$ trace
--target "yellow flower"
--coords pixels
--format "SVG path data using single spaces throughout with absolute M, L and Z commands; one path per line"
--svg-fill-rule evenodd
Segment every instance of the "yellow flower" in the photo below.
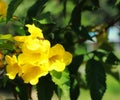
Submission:
M 44 65 L 38 65 L 40 66 L 29 64 L 25 64 L 27 65 L 23 65 L 22 68 L 22 72 L 23 74 L 21 76 L 23 79 L 25 83 L 31 83 L 33 85 L 37 84 L 40 77 L 44 76 L 48 74 L 48 67 L 45 66 L 47 65 L 42 64 Z
M 16 56 L 14 55 L 11 57 L 7 55 L 5 58 L 8 64 L 6 68 L 7 74 L 7 75 L 10 79 L 14 79 L 17 74 L 21 71 L 19 65 L 18 65 Z
M 44 38 L 42 31 L 42 30 L 37 27 L 33 24 L 32 25 L 28 24 L 25 26 L 28 27 L 28 32 L 31 34 L 27 36 L 15 36 L 14 39 L 19 42 L 24 42 L 29 39 L 31 38 L 32 39 L 36 39 L 43 40 Z
M 47 53 L 49 51 L 50 47 L 50 42 L 47 40 L 40 40 L 36 38 L 37 39 L 28 38 L 30 39 L 27 39 L 24 43 L 22 47 L 22 52 L 27 53 L 34 53 L 32 52 L 37 53 Z
M 6 2 L 5 2 L 1 0 L 0 1 L 0 16 L 6 16 L 6 10 L 7 6 Z
M 14 37 L 14 39 L 22 44 L 21 47 L 22 51 L 23 52 L 18 55 L 18 64 L 21 66 L 22 74 L 20 75 L 23 79 L 25 83 L 31 82 L 29 83 L 33 84 L 37 84 L 39 78 L 42 76 L 46 75 L 48 72 L 48 67 L 49 63 L 48 58 L 50 47 L 50 43 L 49 41 L 44 39 L 42 31 L 38 28 L 34 26 L 34 24 L 32 25 L 26 25 L 28 28 L 28 32 L 29 30 L 30 35 L 26 36 L 18 36 Z
M 22 43 L 26 40 L 28 36 L 16 36 L 14 37 L 13 37 L 15 41 L 21 42 Z
M 42 39 L 44 38 L 43 34 L 41 29 L 37 27 L 33 24 L 32 25 L 28 24 L 25 26 L 28 27 L 28 32 L 31 34 L 32 38 L 37 38 L 35 37 Z
M 63 71 L 64 70 L 66 65 L 70 64 L 72 60 L 72 56 L 71 53 L 70 53 L 66 51 L 65 51 L 64 47 L 60 44 L 56 44 L 55 46 L 51 47 L 49 57 L 49 64 L 50 62 L 49 70 L 52 71 L 50 70 Z
M 20 42 L 20 46 L 22 53 L 18 54 L 18 58 L 17 60 L 16 56 L 10 57 L 11 56 L 6 56 L 6 60 L 8 64 L 7 67 L 7 75 L 8 75 L 10 79 L 14 79 L 17 74 L 23 79 L 25 83 L 30 83 L 33 85 L 37 84 L 40 77 L 47 75 L 49 72 L 50 71 L 54 70 L 59 71 L 63 71 L 67 65 L 71 63 L 72 59 L 72 57 L 71 53 L 67 52 L 61 44 L 56 44 L 55 46 L 51 47 L 49 41 L 45 39 L 44 38 L 42 31 L 33 24 L 34 25 L 26 25 L 28 28 L 28 32 L 29 30 L 30 35 L 26 36 L 17 36 L 13 38 L 18 42 Z
M 48 59 L 44 53 L 44 55 L 38 54 L 27 54 L 21 53 L 23 54 L 19 54 L 18 58 L 18 62 L 20 65 L 29 64 L 38 64 L 47 63 L 48 61 Z
M 28 32 L 31 34 L 27 36 L 15 36 L 14 39 L 22 44 L 22 45 L 19 46 L 22 48 L 22 52 L 28 52 L 26 53 L 30 52 L 33 52 L 38 53 L 36 52 L 41 53 L 39 52 L 45 53 L 49 50 L 50 46 L 50 42 L 49 41 L 44 39 L 43 35 L 42 30 L 35 26 L 34 24 L 30 25 L 29 24 L 25 26 L 29 27 L 28 28 Z

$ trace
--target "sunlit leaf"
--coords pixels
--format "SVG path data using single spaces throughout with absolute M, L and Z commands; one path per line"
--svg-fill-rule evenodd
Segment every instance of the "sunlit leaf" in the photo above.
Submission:
M 57 85 L 58 85 L 58 86 L 62 91 L 62 98 L 64 98 L 64 100 L 70 100 L 69 95 L 70 97 L 70 92 L 69 94 L 70 90 L 70 83 L 69 72 L 66 70 L 62 72 L 58 72 L 54 71 L 50 72 L 50 73 L 52 77 L 53 82 Z
M 0 39 L 12 40 L 12 35 L 10 34 L 4 34 L 6 35 L 0 34 Z

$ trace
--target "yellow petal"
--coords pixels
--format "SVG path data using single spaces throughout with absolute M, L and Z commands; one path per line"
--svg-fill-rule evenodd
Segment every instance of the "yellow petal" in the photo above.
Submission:
M 5 59 L 6 60 L 8 64 L 13 65 L 11 64 L 17 63 L 17 59 L 15 55 L 14 54 L 11 58 L 8 54 L 7 56 L 6 54 Z
M 49 62 L 48 61 L 48 56 L 47 55 L 43 53 L 44 54 L 35 53 L 31 54 L 33 53 L 29 54 L 31 53 L 25 54 L 27 53 L 21 53 L 18 57 L 18 61 L 19 65 L 22 65 L 27 63 L 30 64 L 41 64 Z
M 32 54 L 34 55 L 29 54 L 31 55 L 27 54 L 29 55 L 25 54 L 22 53 L 22 55 L 21 53 L 18 57 L 18 63 L 21 65 L 28 63 L 28 64 L 33 63 L 35 63 L 39 61 L 41 57 L 41 55 L 36 54 L 38 55 Z
M 63 71 L 65 68 L 65 63 L 59 60 L 54 60 L 56 61 L 51 62 L 53 61 L 50 62 L 49 71 L 55 70 L 58 71 Z
M 35 79 L 30 80 L 30 84 L 35 85 L 38 83 L 39 79 L 39 77 L 37 78 L 33 78 Z
M 23 79 L 25 83 L 29 83 L 32 79 L 37 78 L 40 72 L 40 69 L 37 67 L 32 67 L 30 68 L 29 68 L 25 71 L 24 72 L 22 76 Z
M 22 76 L 23 79 L 25 83 L 32 83 L 30 84 L 34 85 L 38 83 L 38 79 L 42 76 L 44 76 L 48 74 L 48 71 L 39 67 L 35 66 L 32 66 L 30 67 L 26 70 L 24 72 Z
M 48 40 L 44 40 L 32 39 L 28 39 L 28 41 L 27 39 L 23 45 L 22 50 L 22 51 L 27 53 L 31 53 L 29 52 L 34 53 L 32 52 L 37 53 L 47 53 L 49 51 L 50 47 L 50 42 Z
M 44 38 L 43 35 L 42 30 L 34 25 L 35 24 L 29 25 L 31 24 L 27 24 L 26 27 L 28 27 L 28 31 L 34 39 L 34 37 Z
M 54 45 L 53 47 L 51 47 L 49 56 L 50 58 L 57 55 L 59 56 L 63 56 L 63 55 L 65 51 L 64 47 L 60 44 L 58 44 Z
M 6 60 L 8 65 L 6 66 L 6 70 L 7 74 L 6 74 L 10 79 L 14 79 L 16 75 L 20 72 L 20 68 L 17 62 L 17 59 L 15 55 L 14 55 L 11 57 L 7 55 L 5 58 L 5 60 Z
M 13 40 L 20 42 L 24 42 L 27 38 L 27 36 L 16 36 L 12 38 L 15 39 Z
M 63 59 L 66 65 L 69 65 L 72 61 L 72 54 L 71 53 L 66 51 L 64 55 L 64 58 Z
M 61 44 L 57 44 L 50 49 L 49 60 L 50 66 L 49 67 L 49 71 L 54 70 L 59 71 L 63 71 L 65 68 L 65 63 L 63 62 L 63 58 L 65 51 L 62 45 Z
M 57 44 L 50 49 L 49 60 L 50 65 L 49 70 L 52 71 L 50 70 L 63 71 L 64 70 L 66 65 L 70 64 L 72 60 L 72 56 L 71 53 L 70 53 L 66 51 L 65 51 L 64 47 L 60 44 Z
M 14 79 L 17 74 L 18 74 L 20 69 L 17 63 L 12 65 L 7 65 L 6 72 L 8 73 L 6 74 L 10 79 Z
M 24 52 L 26 48 L 28 50 L 34 51 L 38 50 L 40 47 L 41 46 L 38 39 L 33 39 L 32 38 L 28 39 L 24 44 L 23 51 Z M 25 46 L 25 49 L 24 48 Z

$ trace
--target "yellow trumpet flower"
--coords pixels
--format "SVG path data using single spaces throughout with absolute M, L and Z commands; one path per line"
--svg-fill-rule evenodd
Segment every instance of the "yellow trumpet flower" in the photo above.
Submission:
M 7 55 L 6 58 L 7 64 L 8 62 L 7 69 L 7 75 L 8 75 L 10 79 L 14 79 L 17 74 L 23 79 L 25 83 L 29 83 L 33 85 L 37 84 L 40 77 L 47 75 L 50 71 L 54 70 L 59 71 L 59 72 L 64 70 L 67 65 L 71 63 L 72 59 L 72 54 L 66 51 L 65 51 L 64 47 L 60 44 L 57 44 L 51 47 L 50 42 L 51 41 L 46 40 L 43 35 L 42 30 L 37 27 L 33 24 L 34 25 L 28 25 L 30 24 L 26 25 L 28 28 L 28 32 L 31 34 L 27 36 L 15 36 L 14 39 L 18 42 L 20 42 L 21 48 L 22 53 L 20 53 L 18 54 L 18 58 L 16 58 L 16 56 L 11 57 Z

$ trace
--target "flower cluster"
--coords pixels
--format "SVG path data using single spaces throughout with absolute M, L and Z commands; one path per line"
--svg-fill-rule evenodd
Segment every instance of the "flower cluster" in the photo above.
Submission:
M 57 44 L 51 47 L 51 45 L 49 41 L 45 39 L 43 35 L 42 30 L 37 27 L 34 24 L 32 25 L 29 24 L 25 26 L 28 27 L 28 32 L 31 34 L 27 36 L 15 36 L 14 38 L 19 44 L 19 46 L 22 52 L 17 55 L 18 56 L 14 55 L 12 57 L 8 55 L 5 58 L 7 62 L 7 66 L 6 68 L 7 74 L 10 79 L 14 79 L 16 76 L 17 75 L 23 79 L 25 83 L 30 83 L 33 85 L 37 84 L 38 83 L 38 79 L 43 76 L 47 75 L 50 71 L 54 70 L 59 71 L 59 72 L 64 70 L 66 65 L 70 64 L 71 60 L 72 62 L 72 57 L 71 53 L 67 52 L 61 44 Z
M 6 14 L 6 10 L 7 6 L 5 2 L 1 0 L 0 1 L 0 16 L 5 16 Z

